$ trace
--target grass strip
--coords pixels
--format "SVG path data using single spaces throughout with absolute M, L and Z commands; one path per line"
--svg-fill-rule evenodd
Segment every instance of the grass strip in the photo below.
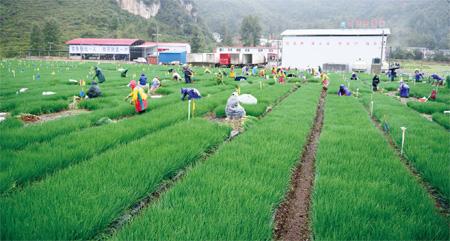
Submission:
M 239 136 L 232 142 L 222 147 L 206 162 L 197 166 L 191 171 L 177 184 L 133 222 L 120 231 L 113 239 L 124 240 L 266 240 L 272 238 L 273 217 L 274 211 L 283 198 L 285 192 L 288 188 L 290 173 L 297 161 L 302 147 L 305 143 L 313 121 L 320 93 L 320 87 L 316 85 L 307 85 L 289 96 L 268 115 L 243 134 Z
M 0 191 L 4 192 L 10 189 L 14 190 L 17 186 L 36 179 L 72 164 L 80 162 L 91 158 L 95 155 L 100 153 L 119 144 L 126 143 L 173 124 L 187 117 L 187 112 L 186 103 L 177 103 L 142 115 L 135 118 L 129 119 L 113 124 L 85 129 L 68 135 L 56 138 L 47 143 L 40 143 L 32 145 L 18 152 L 3 152 L 0 161 L 1 166 L 0 179 Z M 200 115 L 212 110 L 217 104 L 226 100 L 228 93 L 223 93 L 206 98 L 199 103 L 196 113 Z
M 433 121 L 434 121 L 444 127 L 448 130 L 450 129 L 450 116 L 449 114 L 435 113 L 432 116 Z
M 436 102 L 427 102 L 423 103 L 419 102 L 409 102 L 408 101 L 407 106 L 421 113 L 429 114 L 431 115 L 435 113 L 442 113 L 447 110 L 450 110 L 450 105 L 442 103 Z
M 146 194 L 156 189 L 162 181 L 171 177 L 176 171 L 200 158 L 204 152 L 224 141 L 229 132 L 229 128 L 198 119 L 189 122 L 185 121 L 162 130 L 139 140 L 119 147 L 104 153 L 87 162 L 66 169 L 43 181 L 20 192 L 0 200 L 2 208 L 0 212 L 1 238 L 5 240 L 61 240 L 88 239 L 103 229 L 133 203 Z M 181 141 L 173 141 L 174 137 Z
M 381 134 L 372 124 L 366 112 L 354 98 L 339 97 L 330 95 L 327 100 L 324 125 L 321 136 L 316 162 L 316 177 L 312 208 L 314 239 L 321 240 L 447 240 L 449 236 L 448 224 L 444 218 L 439 215 L 432 200 L 426 191 L 421 187 L 395 154 Z
M 407 127 L 405 146 L 404 148 L 405 156 L 412 164 L 423 176 L 424 180 L 433 186 L 449 200 L 450 196 L 450 159 L 450 150 L 448 145 L 450 137 L 450 133 L 441 126 L 425 119 L 413 110 L 406 107 L 397 101 L 387 96 L 380 94 L 373 95 L 374 107 L 374 117 L 381 122 L 386 121 L 390 127 L 390 135 L 398 146 L 401 146 L 402 138 L 402 134 L 401 127 Z M 371 101 L 369 96 L 365 96 L 361 99 L 365 105 L 369 106 Z

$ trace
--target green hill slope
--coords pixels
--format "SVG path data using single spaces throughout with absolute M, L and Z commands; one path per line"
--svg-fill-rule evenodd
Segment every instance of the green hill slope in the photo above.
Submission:
M 139 38 L 151 41 L 158 26 L 161 41 L 190 41 L 194 34 L 200 35 L 206 44 L 212 41 L 206 27 L 201 23 L 184 8 L 180 0 L 161 0 L 160 10 L 156 16 L 148 20 L 130 13 L 120 8 L 116 0 L 0 0 L 0 56 L 9 57 L 18 55 L 19 51 L 24 51 L 30 48 L 30 35 L 33 25 L 37 25 L 42 29 L 47 21 L 54 19 L 61 34 L 53 49 L 65 50 L 64 42 L 72 38 L 83 37 Z M 48 44 L 44 43 L 42 48 L 49 48 Z M 144 0 L 148 3 L 155 1 Z
M 227 24 L 228 29 L 233 30 L 233 34 L 238 35 L 241 22 L 245 15 L 258 15 L 265 34 L 278 34 L 287 29 L 310 28 L 339 28 L 342 21 L 383 19 L 386 27 L 391 28 L 393 34 L 390 42 L 395 45 L 420 46 L 434 48 L 449 48 L 450 42 L 449 14 L 450 0 L 249 0 L 245 1 L 239 0 L 194 0 L 198 7 L 199 14 L 213 31 L 221 32 L 223 22 Z

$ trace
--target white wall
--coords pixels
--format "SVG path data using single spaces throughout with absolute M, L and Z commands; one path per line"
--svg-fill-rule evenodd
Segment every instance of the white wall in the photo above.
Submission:
M 382 36 L 284 36 L 283 39 L 282 62 L 282 67 L 289 67 L 306 68 L 307 66 L 314 67 L 321 66 L 325 63 L 342 64 L 347 64 L 351 70 L 352 64 L 360 58 L 367 63 L 368 67 L 370 67 L 373 58 L 381 58 L 381 48 Z M 385 59 L 386 43 L 384 45 L 383 61 Z M 386 36 L 383 40 L 386 42 Z

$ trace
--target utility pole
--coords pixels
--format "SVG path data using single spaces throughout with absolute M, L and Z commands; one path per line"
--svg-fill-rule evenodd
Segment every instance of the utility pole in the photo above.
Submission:
M 159 63 L 159 38 L 160 34 L 159 33 L 158 24 L 156 24 L 156 34 L 153 34 L 153 36 L 156 36 L 156 55 L 158 59 L 158 63 L 157 64 Z
M 385 39 L 384 41 L 385 33 L 383 29 L 382 33 L 382 37 L 381 48 L 381 57 L 380 62 L 381 60 L 381 66 L 383 63 L 383 55 L 384 45 Z
M 51 53 L 52 45 L 55 43 L 52 42 L 48 42 L 49 46 L 48 56 L 50 56 L 50 51 Z

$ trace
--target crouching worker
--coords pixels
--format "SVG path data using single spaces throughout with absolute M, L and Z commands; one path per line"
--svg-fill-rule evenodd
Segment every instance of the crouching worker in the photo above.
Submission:
M 145 112 L 147 108 L 148 105 L 147 100 L 147 95 L 144 91 L 142 87 L 138 86 L 135 80 L 131 80 L 128 86 L 129 87 L 130 87 L 132 91 L 131 92 L 125 99 L 126 100 L 130 98 L 131 96 L 131 104 L 134 104 L 136 112 L 141 113 Z
M 177 70 L 173 70 L 172 79 L 178 82 L 179 81 L 181 81 L 181 76 L 175 71 Z
M 100 68 L 99 69 L 96 65 L 95 68 L 95 76 L 94 74 L 93 81 L 96 77 L 98 79 L 99 83 L 102 83 L 106 81 L 104 80 L 106 80 L 104 75 Z
M 378 90 L 378 86 L 380 82 L 380 79 L 378 75 L 376 73 L 375 76 L 373 78 L 372 83 L 373 91 L 377 91 Z
M 322 83 L 323 87 L 324 88 L 322 89 L 326 91 L 328 88 L 329 82 L 329 78 L 328 76 L 324 71 L 321 75 Z
M 243 81 L 247 80 L 247 77 L 243 76 L 237 76 L 236 78 L 235 76 L 235 81 Z
M 434 83 L 432 84 L 439 85 L 443 85 L 444 83 L 444 79 L 440 76 L 435 73 L 431 75 L 431 79 L 432 79 Z
M 339 96 L 351 96 L 351 91 L 343 84 L 341 84 L 338 93 Z
M 93 98 L 100 97 L 102 94 L 100 89 L 98 85 L 94 80 L 91 84 L 91 85 L 88 91 L 87 92 L 87 97 L 89 98 Z
M 151 88 L 149 89 L 149 93 L 153 95 L 155 95 L 157 90 L 160 88 L 161 84 L 160 79 L 159 77 L 155 77 L 152 81 Z
M 398 90 L 399 90 L 400 97 L 405 98 L 409 98 L 409 92 L 410 88 L 409 87 L 404 81 L 400 81 L 400 85 Z
M 199 99 L 201 98 L 201 94 L 200 93 L 197 89 L 193 88 L 181 88 L 181 92 L 182 96 L 181 100 L 183 100 L 184 101 L 187 96 L 188 98 L 188 100 L 195 99 Z
M 244 109 L 239 103 L 238 93 L 236 92 L 235 92 L 228 98 L 226 106 L 225 111 L 227 118 L 232 124 L 233 130 L 237 131 L 241 131 L 243 118 L 247 115 Z

